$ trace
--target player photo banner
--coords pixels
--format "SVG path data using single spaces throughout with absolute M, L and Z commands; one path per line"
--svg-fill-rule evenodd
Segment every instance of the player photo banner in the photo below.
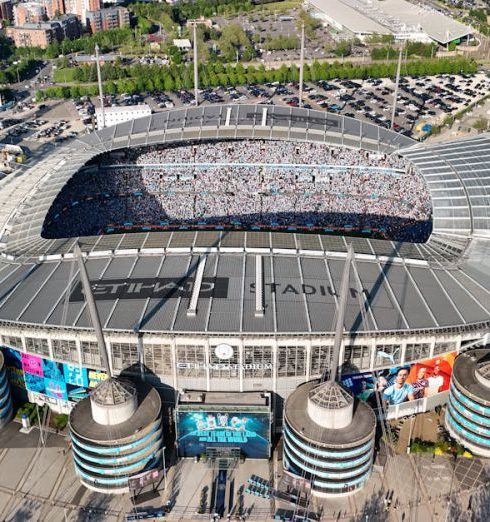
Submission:
M 365 373 L 347 374 L 342 376 L 342 384 L 352 392 L 357 398 L 370 404 L 373 408 L 377 408 L 380 400 L 389 408 L 412 401 L 434 397 L 438 394 L 448 390 L 453 367 L 457 352 L 451 352 L 443 355 L 409 364 L 388 369 Z

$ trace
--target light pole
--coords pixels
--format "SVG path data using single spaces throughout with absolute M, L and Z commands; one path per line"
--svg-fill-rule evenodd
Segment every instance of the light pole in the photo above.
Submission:
M 299 83 L 299 96 L 298 106 L 301 108 L 303 105 L 303 85 L 304 63 L 304 50 L 305 30 L 305 26 L 303 21 L 301 29 L 301 37 L 300 60 Z
M 39 407 L 37 403 L 36 404 L 36 409 L 39 426 L 41 443 L 44 447 L 45 443 L 43 432 L 43 428 L 39 412 Z
M 102 124 L 100 128 L 105 128 L 105 120 L 104 105 L 103 90 L 101 74 L 99 54 L 99 48 L 98 44 L 95 45 L 96 61 L 97 73 L 99 93 L 101 112 L 101 122 Z
M 193 23 L 193 44 L 194 48 L 193 50 L 194 72 L 194 86 L 195 104 L 197 107 L 199 103 L 198 90 L 198 62 L 197 39 L 197 31 L 196 29 L 197 23 Z
M 394 126 L 394 122 L 396 114 L 397 100 L 399 84 L 401 71 L 401 67 L 403 51 L 403 46 L 400 47 L 396 76 L 394 94 L 392 113 L 391 121 L 390 125 L 390 129 L 393 130 Z
M 167 481 L 166 466 L 165 453 L 166 447 L 163 447 L 162 452 L 163 460 L 163 464 L 164 482 L 164 486 L 165 492 L 167 489 Z
M 193 26 L 193 53 L 194 85 L 194 91 L 195 105 L 198 106 L 199 104 L 198 81 L 198 60 L 197 37 L 197 29 L 196 31 L 197 24 L 201 24 L 205 23 L 204 20 L 194 19 L 196 20 L 188 20 L 187 23 Z

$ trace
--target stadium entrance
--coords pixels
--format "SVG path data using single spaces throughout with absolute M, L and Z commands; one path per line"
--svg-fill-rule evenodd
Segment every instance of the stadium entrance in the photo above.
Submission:
M 206 451 L 206 456 L 208 465 L 210 468 L 217 469 L 221 470 L 234 468 L 239 462 L 241 455 L 241 451 L 239 447 L 234 448 L 220 447 L 208 447 Z
M 198 457 L 205 458 L 214 462 L 223 461 L 223 466 L 241 458 L 269 459 L 271 451 L 271 428 L 272 418 L 270 392 L 230 393 L 191 391 L 184 391 L 179 394 L 175 415 L 178 455 L 182 457 Z

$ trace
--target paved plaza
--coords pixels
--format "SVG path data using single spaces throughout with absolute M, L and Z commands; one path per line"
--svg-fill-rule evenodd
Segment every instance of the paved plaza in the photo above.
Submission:
M 169 467 L 166 490 L 163 477 L 154 494 L 150 488 L 132 501 L 129 495 L 111 496 L 94 493 L 81 486 L 75 474 L 67 437 L 47 432 L 43 444 L 36 428 L 27 435 L 19 433 L 20 424 L 12 422 L 0 435 L 0 521 L 76 522 L 89 521 L 123 521 L 128 513 L 151 508 L 162 508 L 168 501 L 173 508 L 166 518 L 170 520 L 188 521 L 211 520 L 213 512 L 213 469 L 203 462 L 196 463 L 191 459 L 181 460 Z M 374 473 L 364 489 L 349 497 L 320 501 L 312 499 L 309 505 L 310 511 L 321 512 L 321 521 L 378 522 L 446 522 L 460 520 L 471 504 L 471 497 L 480 498 L 485 488 L 477 488 L 488 480 L 484 461 L 462 458 L 456 460 L 419 454 L 400 454 L 389 458 L 377 460 Z M 286 479 L 276 458 L 271 461 L 247 461 L 230 470 L 226 491 L 224 520 L 238 520 L 239 515 L 249 520 L 269 522 L 278 508 L 294 511 L 293 505 L 250 495 L 244 491 L 248 479 L 253 473 L 280 485 Z M 459 511 L 447 510 L 449 496 L 456 502 Z

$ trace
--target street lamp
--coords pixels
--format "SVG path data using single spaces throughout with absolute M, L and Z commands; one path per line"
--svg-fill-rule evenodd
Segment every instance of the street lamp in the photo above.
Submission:
M 166 468 L 165 453 L 166 447 L 163 447 L 162 449 L 163 463 L 164 483 L 164 488 L 166 492 L 167 489 L 167 479 Z
M 197 106 L 199 105 L 198 82 L 198 62 L 197 39 L 197 33 L 196 28 L 197 24 L 205 24 L 205 20 L 194 19 L 196 20 L 188 20 L 187 23 L 193 26 L 193 45 L 194 79 L 194 91 L 195 105 Z

